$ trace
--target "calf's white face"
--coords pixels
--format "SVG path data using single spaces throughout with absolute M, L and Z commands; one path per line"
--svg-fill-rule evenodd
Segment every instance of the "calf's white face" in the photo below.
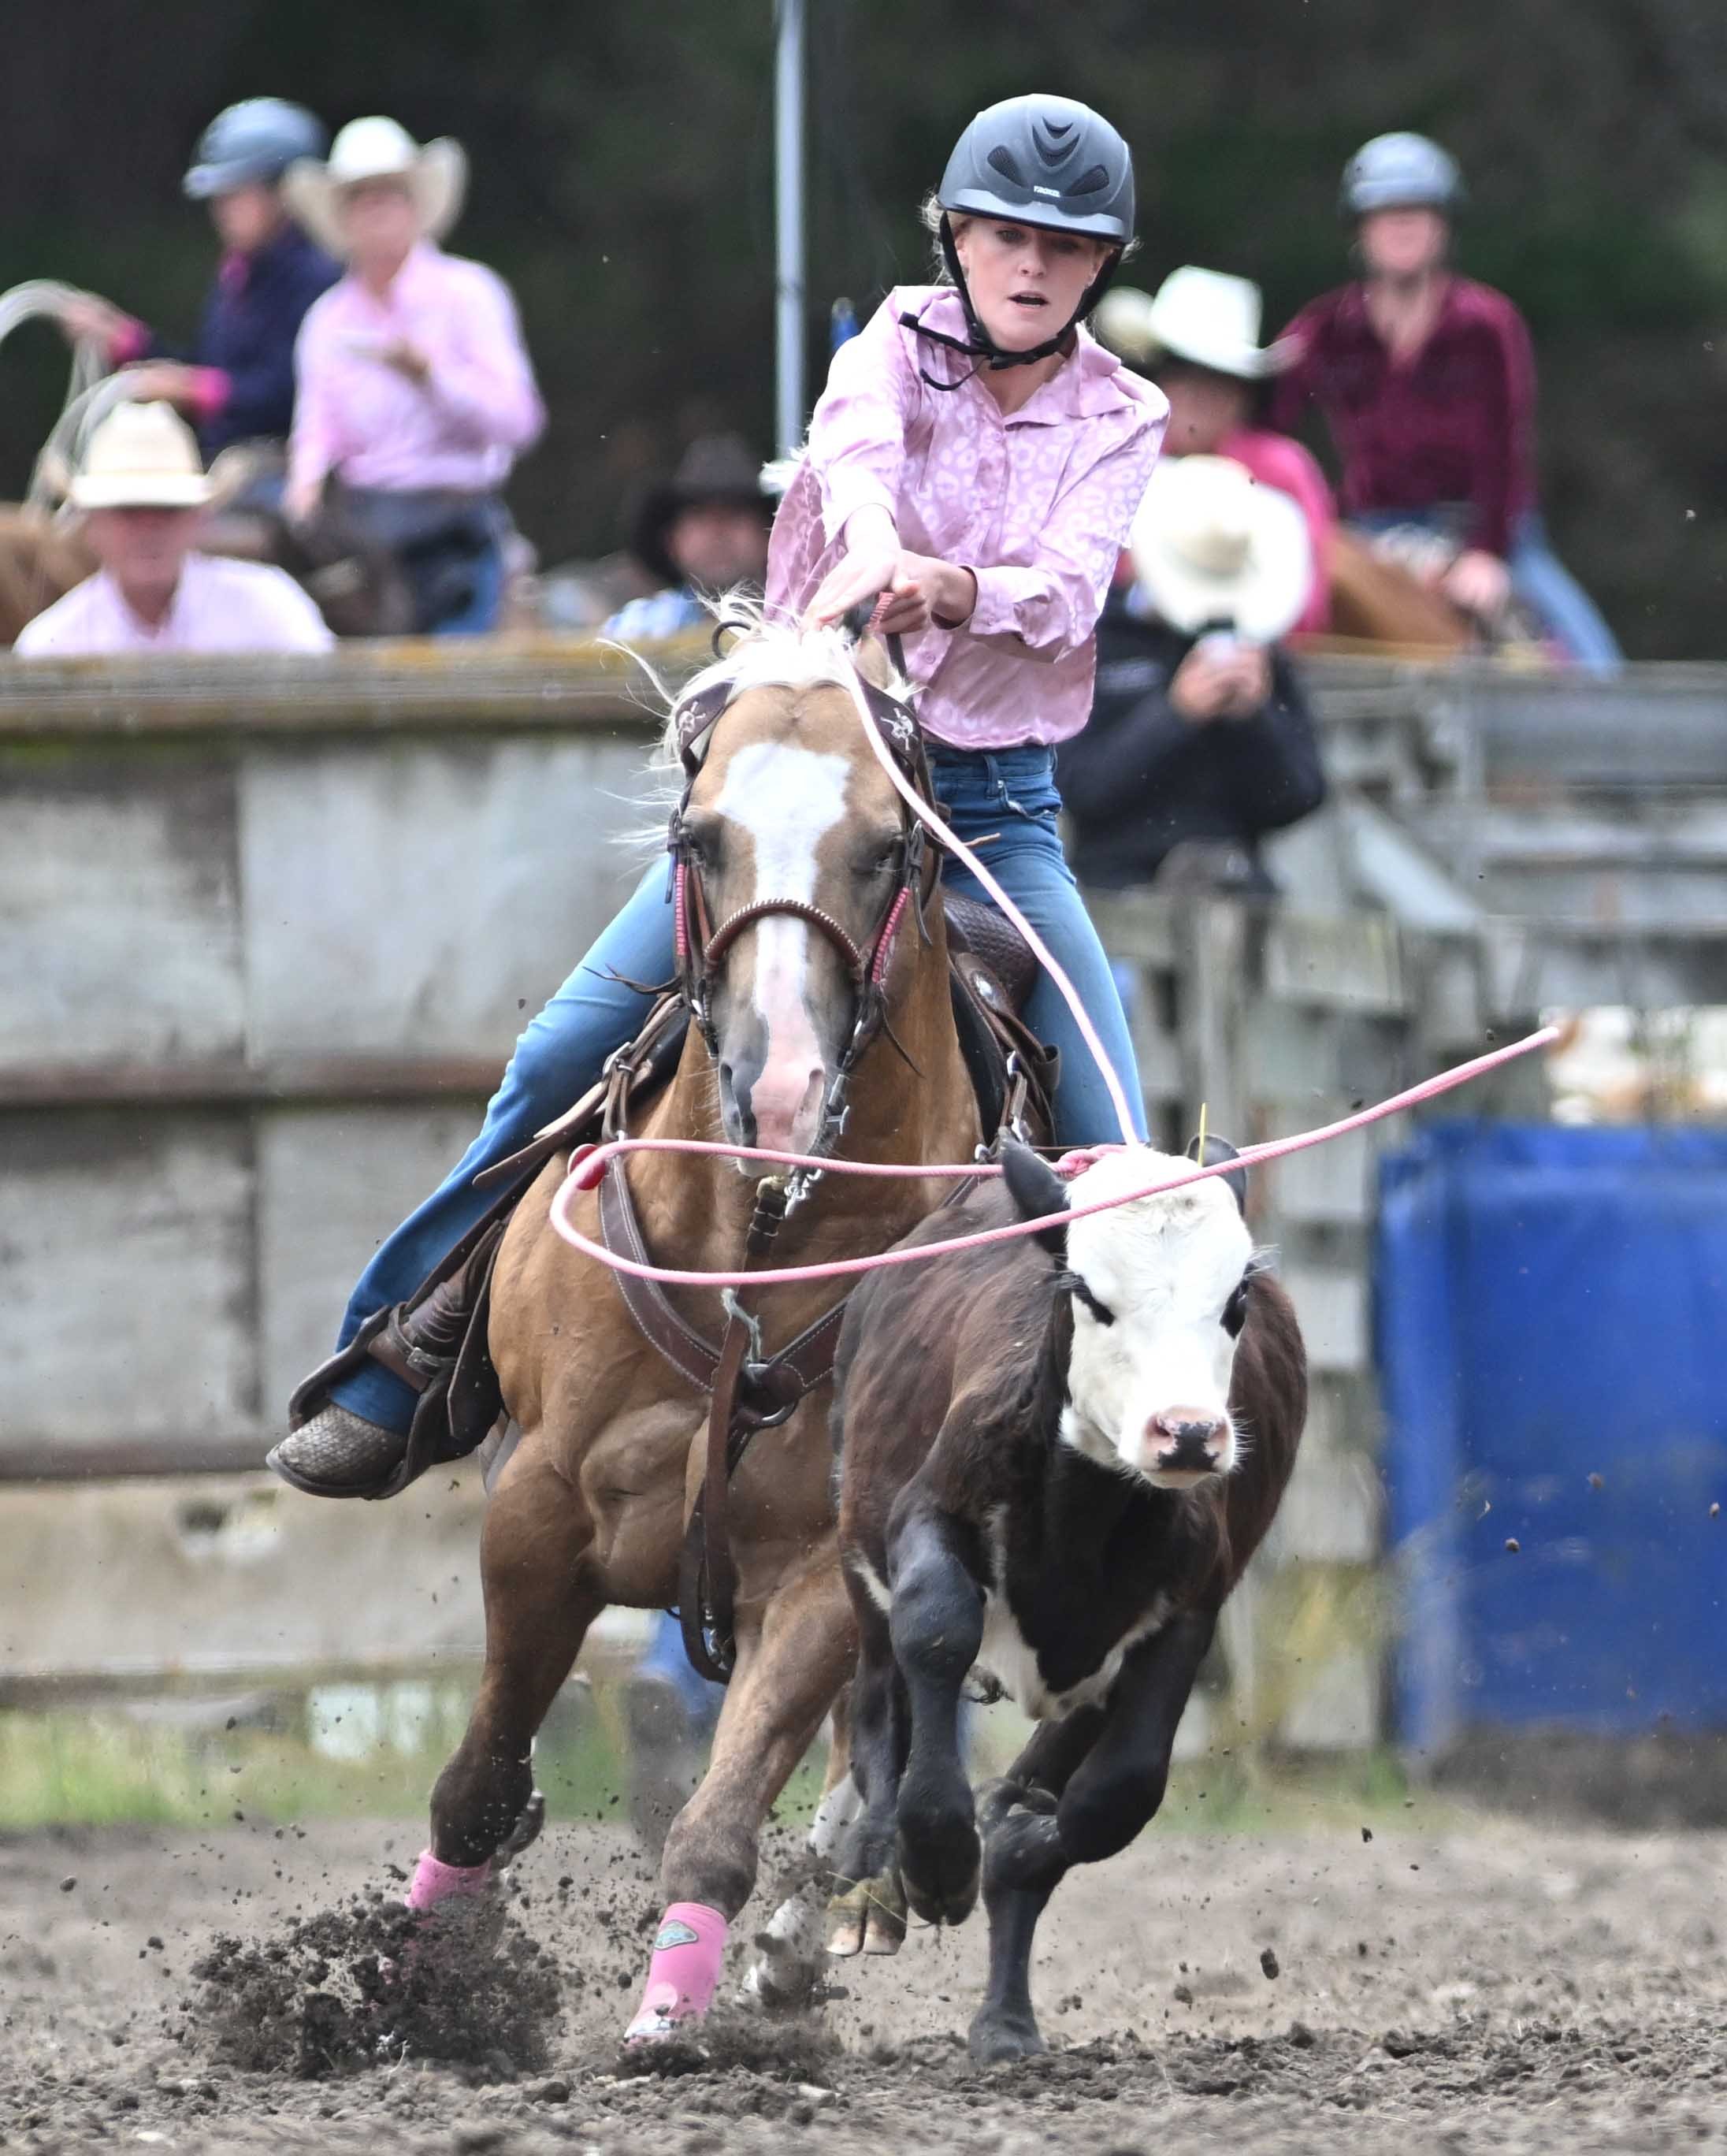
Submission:
M 1228 1414 L 1228 1394 L 1253 1245 L 1232 1191 L 1220 1176 L 1070 1223 L 1067 1240 L 1068 1269 L 1074 1278 L 1074 1334 L 1062 1436 L 1076 1448 L 1165 1488 L 1185 1489 L 1209 1475 L 1228 1473 L 1236 1462 L 1239 1441 Z M 1138 1147 L 1103 1158 L 1068 1187 L 1072 1209 L 1192 1167 L 1186 1160 Z

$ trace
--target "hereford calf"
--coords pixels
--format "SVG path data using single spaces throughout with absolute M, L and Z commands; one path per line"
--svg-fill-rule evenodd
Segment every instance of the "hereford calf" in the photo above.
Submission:
M 1224 1602 L 1272 1521 L 1292 1470 L 1306 1409 L 1305 1356 L 1290 1302 L 1254 1254 L 1241 1209 L 1244 1174 L 1220 1176 L 1067 1224 L 1062 1213 L 1183 1165 L 1148 1148 L 1107 1156 L 1068 1186 L 1025 1148 L 1009 1150 L 1003 1178 L 913 1232 L 914 1245 L 1020 1216 L 1052 1219 L 1038 1235 L 870 1275 L 853 1297 L 840 1344 L 835 1404 L 842 1553 L 862 1644 L 852 1703 L 852 1763 L 864 1810 L 840 1854 L 828 1932 L 830 1953 L 896 1951 L 910 1911 L 935 1923 L 961 1922 L 982 1890 L 990 1923 L 989 1987 L 970 2035 L 973 2056 L 988 2061 L 1043 2050 L 1028 1989 L 1033 1933 L 1051 1893 L 1072 1864 L 1098 1861 L 1127 1846 L 1160 1807 L 1178 1722 Z M 962 1689 L 974 1668 L 992 1678 L 1041 1724 L 1006 1777 L 971 1798 L 957 1724 Z

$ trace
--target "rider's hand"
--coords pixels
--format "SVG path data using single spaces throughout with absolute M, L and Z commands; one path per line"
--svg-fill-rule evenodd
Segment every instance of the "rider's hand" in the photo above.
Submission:
M 855 511 L 845 527 L 846 555 L 828 572 L 805 610 L 804 626 L 812 628 L 829 626 L 864 600 L 874 600 L 893 583 L 901 557 L 897 531 L 886 511 L 874 506 Z
M 124 377 L 131 398 L 137 402 L 163 401 L 179 406 L 195 405 L 198 394 L 197 371 L 179 362 L 162 360 L 146 362 L 127 371 Z
M 100 344 L 110 357 L 132 338 L 137 329 L 132 317 L 96 295 L 78 293 L 66 300 L 60 309 L 59 319 L 69 340 L 74 342 L 94 341 Z
M 976 604 L 976 584 L 973 573 L 940 559 L 902 551 L 895 565 L 893 578 L 877 608 L 872 626 L 882 634 L 914 634 L 935 624 L 947 628 L 956 627 L 970 616 Z
M 1484 551 L 1473 548 L 1461 554 L 1443 577 L 1441 588 L 1453 603 L 1465 612 L 1490 621 L 1503 613 L 1510 595 L 1509 572 L 1504 560 Z

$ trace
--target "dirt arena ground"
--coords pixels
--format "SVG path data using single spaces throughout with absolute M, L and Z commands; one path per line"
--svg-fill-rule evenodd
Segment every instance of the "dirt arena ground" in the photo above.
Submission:
M 527 2152 L 823 2153 L 835 2156 L 927 2149 L 1001 2156 L 1178 2151 L 1649 2150 L 1727 2144 L 1727 1834 L 1636 1836 L 1448 1816 L 1443 1832 L 1423 1829 L 1417 1806 L 1399 1822 L 1260 1839 L 1152 1834 L 1119 1863 L 1069 1881 L 1047 1928 L 1038 1998 L 1056 2054 L 1026 2066 L 974 2071 L 959 2041 L 975 1999 L 981 1937 L 915 1935 L 901 1958 L 846 1965 L 824 2035 L 802 2032 L 777 2051 L 728 2039 L 679 2059 L 680 2072 L 619 2076 L 616 2039 L 641 1978 L 654 1897 L 625 1836 L 592 1826 L 554 1825 L 524 1864 L 520 1922 L 559 1970 L 565 2009 L 544 2063 L 519 2073 L 501 2054 L 459 2069 L 415 2059 L 322 2081 L 239 2070 L 213 2056 L 209 2026 L 187 2021 L 192 1969 L 219 1931 L 268 1942 L 290 1917 L 331 1907 L 418 1849 L 419 1830 L 345 1825 L 305 1835 L 241 1825 L 200 1838 L 107 1831 L 0 1842 L 0 2148 L 51 2151 L 120 2145 L 187 2151 Z

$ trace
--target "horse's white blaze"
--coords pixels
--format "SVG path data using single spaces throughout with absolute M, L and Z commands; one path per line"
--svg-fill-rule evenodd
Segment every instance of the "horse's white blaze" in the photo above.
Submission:
M 1147 1430 L 1154 1417 L 1176 1408 L 1226 1422 L 1236 1342 L 1220 1323 L 1221 1312 L 1248 1265 L 1253 1243 L 1231 1189 L 1218 1178 L 1147 1198 L 1072 1224 L 1068 1238 L 1068 1262 L 1115 1320 L 1105 1327 L 1077 1305 L 1062 1440 L 1093 1456 L 1160 1481 L 1148 1464 Z M 1079 1206 L 1191 1166 L 1190 1163 L 1139 1147 L 1103 1158 L 1071 1185 L 1071 1204 Z M 1222 1472 L 1233 1466 L 1237 1448 L 1232 1430 L 1222 1449 Z
M 717 813 L 749 834 L 753 843 L 756 880 L 748 904 L 778 900 L 815 902 L 819 842 L 844 817 L 847 783 L 851 767 L 848 758 L 783 742 L 756 742 L 741 748 L 730 762 L 715 807 Z M 756 925 L 752 1001 L 767 1035 L 766 1062 L 756 1090 L 763 1099 L 783 1099 L 788 1118 L 823 1060 L 821 1044 L 806 1002 L 811 929 L 799 919 L 771 916 Z M 763 1143 L 786 1134 L 761 1132 Z

